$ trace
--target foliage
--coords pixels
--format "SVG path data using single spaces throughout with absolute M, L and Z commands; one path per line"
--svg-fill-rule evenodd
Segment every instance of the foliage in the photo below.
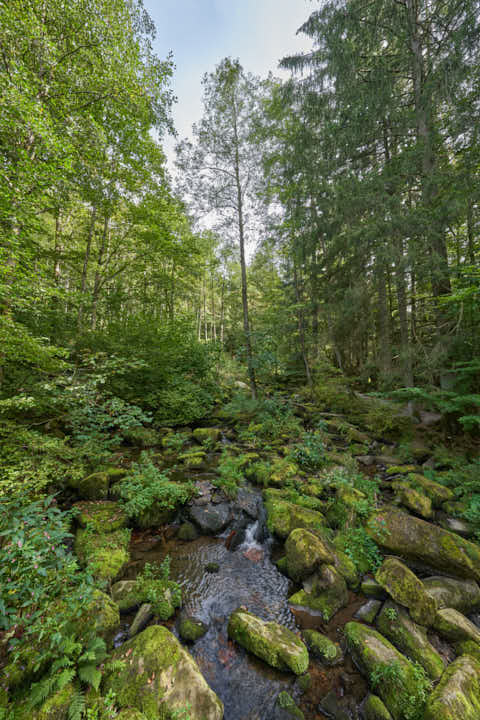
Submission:
M 136 577 L 136 590 L 145 602 L 151 603 L 154 613 L 164 620 L 168 619 L 171 613 L 170 606 L 176 607 L 180 606 L 182 598 L 180 584 L 169 580 L 170 570 L 170 558 L 168 554 L 160 564 L 145 563 L 141 573 Z M 165 594 L 166 590 L 171 599 L 169 603 L 166 599 Z
M 188 433 L 176 432 L 172 432 L 165 436 L 162 442 L 162 444 L 164 447 L 177 453 L 181 451 L 185 444 L 189 441 L 189 437 Z
M 244 468 L 245 464 L 243 456 L 236 456 L 231 454 L 225 447 L 222 452 L 218 466 L 218 476 L 213 479 L 213 483 L 220 488 L 230 497 L 234 498 L 237 494 L 239 486 L 244 484 L 245 472 Z
M 289 454 L 296 463 L 303 469 L 307 471 L 314 471 L 319 469 L 326 463 L 325 448 L 322 436 L 314 432 L 307 432 L 302 435 L 301 442 L 295 444 Z
M 404 667 L 398 662 L 394 662 L 388 663 L 379 663 L 372 672 L 370 679 L 373 690 L 379 685 L 385 683 L 396 688 L 400 694 L 400 703 L 402 711 L 402 717 L 406 720 L 421 720 L 429 692 L 432 687 L 432 683 L 428 678 L 423 667 L 417 663 L 412 663 L 408 661 L 412 673 L 412 679 L 409 683 L 406 680 Z
M 367 533 L 364 527 L 355 527 L 346 529 L 343 534 L 344 539 L 343 543 L 346 554 L 350 557 L 355 564 L 358 570 L 363 573 L 370 571 L 376 571 L 383 562 L 383 558 L 378 546 L 374 541 Z
M 419 402 L 429 409 L 435 411 L 460 424 L 463 429 L 470 432 L 477 432 L 480 428 L 480 393 L 470 392 L 441 389 L 434 387 L 415 387 L 401 389 L 391 392 L 392 396 L 400 399 Z M 474 369 L 480 373 L 480 364 Z
M 148 452 L 142 452 L 138 462 L 132 464 L 130 473 L 117 484 L 116 490 L 126 512 L 129 517 L 136 519 L 153 507 L 166 510 L 172 510 L 184 503 L 193 495 L 194 488 L 191 483 L 176 483 L 171 481 L 166 473 L 160 471 L 154 464 Z

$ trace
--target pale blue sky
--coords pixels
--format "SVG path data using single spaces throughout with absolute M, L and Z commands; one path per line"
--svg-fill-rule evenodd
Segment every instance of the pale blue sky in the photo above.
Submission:
M 157 29 L 156 53 L 163 58 L 172 50 L 176 67 L 172 85 L 179 102 L 174 107 L 174 123 L 180 138 L 190 134 L 191 125 L 201 117 L 202 111 L 201 95 L 201 80 L 205 72 L 210 72 L 221 59 L 227 56 L 238 57 L 246 70 L 264 77 L 270 71 L 282 76 L 276 65 L 283 56 L 308 49 L 312 43 L 303 35 L 296 35 L 296 31 L 318 5 L 317 1 L 307 0 L 144 0 L 144 5 L 154 21 Z M 164 143 L 170 161 L 172 157 L 173 140 Z

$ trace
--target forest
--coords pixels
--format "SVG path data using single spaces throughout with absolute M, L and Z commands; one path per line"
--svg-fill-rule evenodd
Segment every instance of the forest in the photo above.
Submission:
M 173 123 L 175 56 L 155 54 L 156 27 L 140 0 L 0 0 L 0 720 L 480 720 L 480 3 L 476 0 L 333 0 L 310 3 L 298 32 L 308 40 L 309 51 L 277 58 L 282 77 L 254 75 L 236 57 L 226 57 L 204 74 L 202 115 L 188 138 L 179 137 Z M 166 139 L 175 137 L 175 167 L 167 162 Z

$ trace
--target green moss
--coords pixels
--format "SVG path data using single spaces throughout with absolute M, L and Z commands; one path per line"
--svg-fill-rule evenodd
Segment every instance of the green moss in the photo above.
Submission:
M 304 720 L 304 715 L 302 711 L 298 708 L 293 699 L 286 691 L 282 691 L 279 695 L 277 699 L 277 704 L 284 712 L 283 716 L 298 720 Z
M 92 573 L 97 579 L 110 581 L 116 577 L 127 563 L 129 559 L 128 547 L 130 539 L 130 530 L 122 529 L 106 534 L 97 534 L 89 528 L 78 530 L 75 539 L 75 550 L 82 564 L 87 566 Z
M 454 498 L 454 494 L 452 490 L 434 481 L 419 474 L 411 473 L 408 477 L 412 485 L 418 488 L 426 495 L 430 498 L 434 507 L 440 507 L 445 502 L 452 501 Z
M 428 700 L 423 720 L 478 720 L 480 716 L 480 663 L 468 655 L 462 655 L 453 662 L 446 670 L 439 683 L 432 693 Z
M 67 479 L 68 486 L 75 490 L 79 497 L 88 500 L 102 500 L 107 498 L 110 482 L 110 477 L 108 472 L 104 471 L 99 471 L 82 478 L 78 478 L 73 475 Z
M 330 640 L 327 636 L 320 633 L 314 630 L 304 630 L 302 633 L 308 648 L 312 655 L 318 659 L 324 664 L 329 666 L 339 664 L 343 659 L 343 654 L 339 645 Z
M 125 527 L 127 522 L 126 514 L 118 503 L 110 501 L 85 501 L 77 503 L 73 506 L 78 512 L 77 520 L 81 527 L 88 528 L 97 533 L 109 533 Z
M 387 468 L 386 473 L 388 475 L 395 475 L 400 474 L 405 475 L 416 471 L 417 467 L 413 465 L 394 465 L 396 466 L 391 466 Z
M 362 708 L 364 720 L 392 720 L 392 716 L 382 701 L 377 695 L 369 694 Z
M 193 432 L 193 437 L 201 444 L 206 442 L 215 443 L 220 439 L 221 435 L 221 430 L 216 428 L 196 428 Z
M 289 535 L 285 545 L 287 570 L 289 575 L 294 581 L 299 582 L 306 577 L 314 572 L 316 568 L 325 563 L 331 564 L 333 561 L 333 555 L 328 544 L 312 533 L 305 529 L 297 528 Z
M 404 487 L 399 494 L 399 499 L 400 503 L 415 513 L 426 519 L 432 518 L 434 514 L 432 507 L 432 503 L 431 499 L 422 493 L 410 487 Z
M 179 633 L 181 638 L 187 642 L 194 642 L 204 636 L 208 629 L 206 625 L 202 622 L 193 618 L 184 618 L 180 621 L 179 628 Z
M 328 576 L 328 583 L 322 578 L 314 578 L 310 589 L 308 592 L 302 589 L 289 598 L 289 604 L 296 606 L 305 607 L 319 614 L 324 622 L 328 623 L 338 610 L 346 606 L 348 599 L 348 591 L 344 580 L 336 571 L 334 567 L 330 566 L 324 566 L 321 571 Z
M 298 466 L 285 458 L 276 458 L 272 464 L 269 480 L 269 484 L 280 488 L 284 487 L 286 483 L 297 475 L 298 471 Z
M 198 538 L 198 533 L 196 527 L 192 523 L 187 521 L 182 524 L 179 529 L 177 536 L 178 539 L 185 541 L 192 541 Z
M 67 720 L 68 714 L 68 709 L 75 693 L 73 685 L 69 684 L 63 688 L 45 701 L 38 712 L 37 715 L 38 720 Z
M 375 575 L 376 580 L 396 602 L 408 608 L 413 619 L 422 625 L 431 626 L 434 621 L 437 607 L 435 599 L 428 594 L 423 584 L 408 567 L 396 558 L 388 557 L 384 562 Z
M 435 630 L 449 641 L 456 642 L 470 640 L 480 645 L 480 630 L 469 620 L 461 613 L 452 608 L 443 608 L 437 611 L 434 626 Z
M 465 655 L 469 655 L 480 663 L 480 645 L 472 640 L 463 640 L 465 641 L 458 642 L 455 646 L 455 651 L 458 656 Z
M 325 520 L 323 515 L 317 511 L 308 509 L 283 500 L 274 490 L 268 490 L 264 492 L 265 500 L 265 507 L 267 515 L 267 524 L 271 533 L 276 535 L 282 539 L 286 539 L 292 530 L 297 528 L 314 529 L 320 529 L 325 526 Z

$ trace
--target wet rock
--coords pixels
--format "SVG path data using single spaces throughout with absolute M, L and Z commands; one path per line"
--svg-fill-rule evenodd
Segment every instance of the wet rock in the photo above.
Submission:
M 198 538 L 198 533 L 196 527 L 192 523 L 187 521 L 181 525 L 177 534 L 177 538 L 184 541 L 192 541 Z
M 238 609 L 230 617 L 228 625 L 228 636 L 271 666 L 281 670 L 290 670 L 300 676 L 307 670 L 309 662 L 307 647 L 297 637 L 294 633 L 281 625 L 273 622 L 265 622 L 254 615 L 242 609 Z
M 317 573 L 306 580 L 304 584 L 304 589 L 297 592 L 289 598 L 289 603 L 294 606 L 303 607 L 312 610 L 320 615 L 324 622 L 329 622 L 336 612 L 348 604 L 348 590 L 344 579 L 336 570 L 333 566 L 324 565 Z
M 478 720 L 480 716 L 480 663 L 468 655 L 464 655 L 453 662 L 446 670 L 439 683 L 428 699 L 424 715 L 424 720 Z
M 368 601 L 358 609 L 354 616 L 355 619 L 364 622 L 368 624 L 373 624 L 378 613 L 383 603 L 380 600 L 372 599 Z
M 121 612 L 128 612 L 145 603 L 152 602 L 154 613 L 159 616 L 162 620 L 166 620 L 174 614 L 175 608 L 179 606 L 180 602 L 178 595 L 178 587 L 175 582 L 158 579 L 153 579 L 147 582 L 142 582 L 137 580 L 127 581 L 120 581 L 112 586 L 112 597 L 118 606 Z
M 178 629 L 180 636 L 184 641 L 193 643 L 205 635 L 208 629 L 206 624 L 194 617 L 185 615 L 180 618 Z
M 259 515 L 260 505 L 260 500 L 258 495 L 241 487 L 235 500 L 235 507 L 244 512 L 247 516 L 253 520 L 257 519 Z
M 431 519 L 434 514 L 432 507 L 432 502 L 430 498 L 414 489 L 410 487 L 404 487 L 400 492 L 398 497 L 401 504 L 416 514 L 426 519 Z
M 432 680 L 438 680 L 444 671 L 445 665 L 441 656 L 434 648 L 428 640 L 425 628 L 414 622 L 406 610 L 392 602 L 387 600 L 377 618 L 376 624 L 379 631 L 396 646 L 398 650 L 421 665 Z
M 405 698 L 415 694 L 417 683 L 414 667 L 385 637 L 375 630 L 365 625 L 355 622 L 349 622 L 345 627 L 345 633 L 348 647 L 355 663 L 362 674 L 370 681 L 373 673 L 386 666 L 390 666 L 395 663 L 397 670 L 394 676 L 384 676 L 376 688 L 380 697 L 395 720 L 404 720 Z
M 480 580 L 480 546 L 463 539 L 457 535 L 425 521 L 395 510 L 389 509 L 375 513 L 368 524 L 368 531 L 376 542 L 383 548 L 409 559 L 419 560 L 426 565 L 457 576 Z
M 356 709 L 356 704 L 353 698 L 346 697 L 338 698 L 335 692 L 332 690 L 322 699 L 319 705 L 319 711 L 323 713 L 333 720 L 347 720 L 358 719 L 358 715 Z
M 440 519 L 440 526 L 447 530 L 455 533 L 465 538 L 469 538 L 473 536 L 474 532 L 473 528 L 471 524 L 461 519 L 452 517 L 444 517 Z
M 189 513 L 190 517 L 199 527 L 203 534 L 217 534 L 223 531 L 227 526 L 230 520 L 230 506 L 226 503 L 222 503 L 216 505 L 210 504 L 203 507 L 197 506 L 193 506 L 189 508 Z
M 129 629 L 129 634 L 128 632 L 130 638 L 134 636 L 144 629 L 153 616 L 153 609 L 151 603 L 143 603 L 137 612 L 133 621 Z
M 364 720 L 392 720 L 392 716 L 382 701 L 377 695 L 369 694 L 366 699 L 362 709 Z
M 103 500 L 107 498 L 110 484 L 110 478 L 108 472 L 104 471 L 100 471 L 91 474 L 81 479 L 73 477 L 69 477 L 67 481 L 68 486 L 76 491 L 76 492 L 80 498 L 88 500 Z
M 302 694 L 308 692 L 312 686 L 312 679 L 310 673 L 305 673 L 297 678 L 296 685 Z
M 273 720 L 304 720 L 304 714 L 298 707 L 288 692 L 282 691 L 279 695 L 276 702 L 274 710 Z
M 296 529 L 291 532 L 285 544 L 287 573 L 295 582 L 299 582 L 314 572 L 320 565 L 333 563 L 333 555 L 328 544 L 307 530 L 303 529 Z
M 223 704 L 207 684 L 194 660 L 173 635 L 164 626 L 151 626 L 112 653 L 113 661 L 123 661 L 124 665 L 123 669 L 110 671 L 106 668 L 102 689 L 105 694 L 111 691 L 115 694 L 116 706 L 121 709 L 133 707 L 144 713 L 148 718 L 168 716 L 181 712 L 188 706 L 191 720 L 223 720 Z
M 480 630 L 467 618 L 462 614 L 456 610 L 451 608 L 445 608 L 438 610 L 433 628 L 443 637 L 450 641 L 456 642 L 470 640 L 480 645 Z
M 375 579 L 371 578 L 365 578 L 361 584 L 361 591 L 365 596 L 375 598 L 381 600 L 387 598 L 387 594 L 384 589 Z
M 433 576 L 422 580 L 426 591 L 436 600 L 438 608 L 453 608 L 464 613 L 469 613 L 480 608 L 480 586 L 473 580 L 463 580 L 440 576 Z
M 335 643 L 325 635 L 315 630 L 304 630 L 302 634 L 308 648 L 311 654 L 325 665 L 331 666 L 343 663 L 343 653 L 338 643 Z
M 264 492 L 265 502 L 265 507 L 267 515 L 267 523 L 269 531 L 281 539 L 285 540 L 293 530 L 298 528 L 313 529 L 320 529 L 325 526 L 325 518 L 320 512 L 308 509 L 284 500 L 277 491 L 268 489 Z
M 422 625 L 429 626 L 433 624 L 436 612 L 436 600 L 428 594 L 422 582 L 409 568 L 396 558 L 388 557 L 377 572 L 375 578 L 396 602 L 408 608 L 413 619 Z

